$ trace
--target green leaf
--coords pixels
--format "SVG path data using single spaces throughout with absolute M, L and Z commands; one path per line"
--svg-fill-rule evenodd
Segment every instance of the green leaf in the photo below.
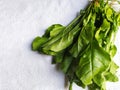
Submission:
M 68 70 L 72 62 L 72 60 L 73 60 L 75 59 L 71 56 L 69 55 L 71 54 L 65 54 L 63 60 L 60 64 L 60 66 L 61 70 L 65 73 L 67 73 Z
M 101 73 L 101 71 L 99 74 L 95 75 L 93 79 L 94 80 L 94 84 L 95 82 L 97 86 L 98 85 L 102 90 L 106 90 L 105 87 L 105 82 L 108 81 L 114 82 L 118 81 L 118 78 L 115 74 L 115 72 L 117 68 L 116 64 L 112 61 L 111 63 L 113 66 L 111 67 L 116 69 L 114 69 L 115 71 L 113 73 L 113 70 L 111 74 L 111 71 L 105 71 Z
M 48 39 L 44 37 L 39 37 L 39 36 L 35 38 L 32 43 L 32 50 L 37 51 L 43 44 L 44 43 L 48 40 Z
M 59 24 L 54 24 L 49 27 L 48 28 L 43 36 L 44 37 L 48 37 L 48 38 L 58 35 L 65 27 Z
M 78 80 L 80 79 L 76 76 L 75 72 L 77 68 L 78 64 L 78 60 L 74 58 L 73 59 L 66 73 L 66 76 L 71 84 L 72 82 L 76 83 L 78 86 L 82 86 L 80 87 L 85 88 L 85 86 L 82 82 L 81 80 Z
M 114 82 L 118 81 L 118 77 L 114 74 L 110 73 L 112 72 L 107 72 L 104 74 L 106 81 L 109 81 Z
M 109 21 L 113 22 L 113 18 L 112 20 L 113 16 L 112 18 L 113 14 L 113 9 L 108 5 L 107 4 L 105 8 L 106 10 L 106 16 Z
M 98 73 L 100 74 L 95 75 L 93 79 L 95 84 L 100 87 L 100 90 L 105 90 L 106 86 L 105 88 L 106 83 L 105 85 L 106 80 L 104 76 L 104 72 L 102 73 Z
M 88 86 L 89 90 L 101 90 L 101 88 L 94 83 L 93 83 Z
M 55 52 L 59 52 L 63 50 L 72 44 L 74 38 L 78 31 L 80 31 L 79 24 L 75 27 L 69 32 L 65 34 L 66 33 L 62 33 L 58 34 L 62 36 L 59 37 L 56 37 L 50 40 L 43 45 L 43 51 L 46 50 L 50 50 Z M 54 40 L 55 38 L 55 42 Z M 57 39 L 58 38 L 60 39 Z
M 112 58 L 113 57 L 114 57 L 117 51 L 117 49 L 115 45 L 111 45 L 110 50 L 110 52 L 109 52 Z
M 61 63 L 63 60 L 64 53 L 62 52 L 58 53 L 56 53 L 58 54 L 53 56 L 52 64 Z
M 96 40 L 98 41 L 100 46 L 103 47 L 106 43 L 106 38 L 110 30 L 110 22 L 109 22 L 105 19 L 104 19 L 102 24 L 96 32 L 95 35 Z
M 50 33 L 50 37 L 53 37 L 59 34 L 60 34 L 61 31 L 65 29 L 66 28 L 61 25 L 57 24 L 53 26 L 55 27 L 52 29 Z
M 120 27 L 120 14 L 118 14 L 117 19 L 118 24 Z
M 92 22 L 92 19 L 90 22 L 90 18 L 91 16 L 93 17 L 93 20 L 95 17 L 95 15 L 92 15 L 94 16 L 90 15 L 89 18 L 88 17 L 85 21 L 84 19 L 84 24 L 81 31 L 77 40 L 78 41 L 74 43 L 76 44 L 73 44 L 72 48 L 68 51 L 74 56 L 72 57 L 76 57 L 80 54 L 78 53 L 82 53 L 80 52 L 83 51 L 87 46 L 90 41 L 91 37 L 92 37 L 91 34 L 93 31 L 89 29 L 95 29 L 95 27 L 91 24 L 94 24 L 94 20 Z
M 89 39 L 89 33 L 86 33 L 86 30 L 88 29 L 83 29 L 85 28 L 82 29 L 77 41 L 72 47 L 69 52 L 70 52 L 73 57 L 77 57 L 81 51 L 85 49 L 87 46 L 89 42 L 88 37 Z M 88 28 L 89 28 L 89 27 L 88 26 Z
M 32 50 L 36 51 L 37 50 L 50 38 L 60 33 L 60 31 L 64 29 L 66 27 L 61 26 L 63 25 L 57 24 L 53 24 L 55 25 L 50 26 L 46 31 L 44 35 L 41 37 L 39 37 L 39 36 L 34 39 L 32 43 Z
M 88 85 L 92 83 L 92 81 L 93 77 L 99 73 L 99 72 L 103 72 L 108 69 L 109 65 L 111 61 L 111 59 L 108 53 L 100 47 L 98 46 L 97 42 L 92 42 L 87 48 L 81 56 L 80 55 L 80 60 L 78 68 L 76 72 L 76 74 L 82 82 L 86 85 Z
M 112 61 L 110 65 L 110 72 L 113 74 L 115 74 L 117 69 L 120 67 L 113 61 Z
M 43 51 L 45 50 L 48 51 L 46 50 L 50 51 L 49 50 L 56 52 L 62 51 L 64 49 L 68 47 L 73 43 L 73 39 L 76 38 L 76 37 L 78 33 L 81 29 L 80 26 L 84 23 L 82 21 L 86 15 L 87 14 L 84 15 L 80 15 L 76 18 L 68 25 L 67 26 L 64 30 L 62 30 L 58 35 L 57 34 L 55 38 L 51 38 L 47 41 L 49 42 L 46 42 L 43 46 Z M 86 10 L 86 14 L 88 10 L 89 12 L 90 7 L 91 9 L 91 4 L 87 11 Z

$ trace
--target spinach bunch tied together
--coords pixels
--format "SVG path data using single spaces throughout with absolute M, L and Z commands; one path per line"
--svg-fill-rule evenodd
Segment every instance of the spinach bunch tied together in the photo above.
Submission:
M 81 11 L 79 15 L 68 25 L 67 26 L 63 26 L 59 24 L 55 24 L 51 26 L 46 30 L 45 34 L 41 37 L 37 37 L 33 40 L 32 45 L 32 50 L 37 51 L 43 54 L 52 55 L 53 57 L 53 62 L 51 63 L 59 65 L 60 70 L 62 70 L 65 74 L 70 83 L 69 90 L 72 90 L 72 84 L 73 82 L 80 86 L 84 88 L 87 86 L 89 87 L 89 90 L 106 90 L 105 84 L 107 80 L 108 81 L 114 82 L 118 81 L 118 77 L 116 75 L 116 71 L 118 67 L 113 60 L 113 58 L 116 53 L 116 47 L 114 44 L 115 38 L 118 28 L 120 24 L 120 14 L 114 11 L 108 3 L 108 1 L 100 0 L 95 0 L 90 2 L 90 3 L 86 9 Z

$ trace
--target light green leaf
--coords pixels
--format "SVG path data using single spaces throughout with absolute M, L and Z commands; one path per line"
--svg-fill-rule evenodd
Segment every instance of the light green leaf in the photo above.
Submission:
M 93 30 L 95 29 L 94 24 L 95 20 L 93 20 L 97 17 L 94 15 L 89 15 L 93 18 L 91 20 L 90 16 L 89 18 L 86 19 L 88 20 L 84 20 L 84 24 L 85 22 L 84 26 L 83 26 L 81 31 L 77 40 L 70 50 L 68 51 L 72 54 L 70 55 L 73 55 L 73 57 L 76 57 L 86 48 L 92 37 L 92 33 L 95 32 Z
M 109 53 L 110 53 L 111 57 L 114 57 L 117 51 L 117 49 L 115 45 L 111 45 Z
M 57 38 L 57 37 L 53 39 L 50 40 L 43 45 L 43 51 L 46 50 L 50 50 L 55 52 L 59 52 L 63 50 L 72 44 L 74 38 L 78 31 L 80 31 L 79 24 L 72 29 L 71 30 L 71 31 L 65 34 L 66 33 L 60 33 L 61 36 Z M 56 39 L 55 40 L 55 41 L 52 40 Z M 58 40 L 58 38 L 59 38 L 59 39 Z
M 42 36 L 44 37 L 48 37 L 49 38 L 54 36 L 60 33 L 65 27 L 59 24 L 54 24 L 50 26 L 49 26 L 45 32 L 46 33 Z
M 43 44 L 44 43 L 48 40 L 46 37 L 37 37 L 33 40 L 32 45 L 32 50 L 36 51 L 39 50 L 39 49 Z
M 112 72 L 107 72 L 104 74 L 106 81 L 109 81 L 114 82 L 118 81 L 118 77 L 114 74 L 110 73 Z
M 120 26 L 120 12 L 117 17 L 118 26 Z
M 52 30 L 50 32 L 50 37 L 53 37 L 59 34 L 60 34 L 61 31 L 65 29 L 65 27 L 63 27 L 63 26 L 59 24 L 56 24 L 51 27 Z
M 96 40 L 98 41 L 100 46 L 103 47 L 106 43 L 106 39 L 108 34 L 110 30 L 110 22 L 109 22 L 105 19 L 104 19 L 102 24 L 96 32 L 95 35 Z
M 92 83 L 92 81 L 93 77 L 99 73 L 99 72 L 103 72 L 108 69 L 109 65 L 111 61 L 111 59 L 108 53 L 102 49 L 102 48 L 98 46 L 97 42 L 92 42 L 80 57 L 80 60 L 78 68 L 76 72 L 76 74 L 82 82 L 86 85 L 88 85 Z
M 113 74 L 115 74 L 117 69 L 120 67 L 113 61 L 112 61 L 110 65 L 110 72 Z
M 100 73 L 94 76 L 93 81 L 94 79 L 94 83 L 96 83 L 96 85 L 100 87 L 100 90 L 106 90 L 106 86 L 105 88 L 106 83 L 105 85 L 106 80 L 104 76 L 104 72 L 102 73 Z
M 108 20 L 112 22 L 114 20 L 112 18 L 113 12 L 112 8 L 108 7 L 110 8 L 107 8 L 106 12 L 106 16 Z

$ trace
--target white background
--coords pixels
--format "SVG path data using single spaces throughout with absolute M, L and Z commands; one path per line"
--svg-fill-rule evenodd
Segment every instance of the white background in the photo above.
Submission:
M 34 38 L 39 35 L 39 36 L 43 35 L 46 28 L 52 24 L 59 23 L 63 25 L 66 25 L 75 18 L 77 13 L 88 4 L 88 0 L 0 0 L 0 90 L 67 90 L 67 88 L 64 88 L 64 74 L 61 72 L 56 70 L 55 65 L 51 64 L 51 56 L 41 55 L 36 52 L 31 51 L 31 43 Z M 116 63 L 120 65 L 120 42 L 119 38 L 120 34 L 120 30 L 117 35 L 116 44 L 118 48 L 118 52 L 115 58 L 116 62 Z M 107 86 L 108 90 L 119 90 L 120 88 L 120 82 L 116 82 L 118 83 L 109 83 Z M 74 90 L 84 90 L 75 85 L 74 84 L 73 89 Z M 120 76 L 120 71 L 119 69 L 117 75 Z

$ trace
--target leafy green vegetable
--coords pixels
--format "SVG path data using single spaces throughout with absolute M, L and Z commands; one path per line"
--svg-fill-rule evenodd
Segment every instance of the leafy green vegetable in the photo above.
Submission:
M 101 48 L 97 46 L 99 45 L 95 44 L 97 43 L 93 41 L 87 48 L 83 54 L 84 55 L 79 56 L 81 57 L 80 60 L 78 68 L 76 73 L 80 80 L 86 85 L 88 85 L 92 83 L 92 78 L 93 80 L 94 76 L 100 72 L 103 72 L 107 70 L 111 61 L 110 56 Z
M 116 71 L 118 67 L 113 60 L 114 55 L 115 56 L 117 49 L 114 43 L 116 34 L 119 26 L 120 24 L 120 14 L 114 11 L 108 3 L 108 1 L 104 2 L 104 0 L 93 0 L 88 6 L 85 10 L 81 10 L 80 14 L 68 25 L 66 27 L 59 24 L 55 24 L 51 26 L 46 30 L 45 34 L 41 37 L 37 37 L 33 40 L 32 44 L 32 48 L 34 51 L 38 51 L 38 52 L 53 56 L 53 60 L 52 63 L 55 64 L 59 65 L 60 70 L 64 72 L 70 83 L 69 90 L 72 90 L 72 84 L 73 82 L 80 86 L 84 88 L 87 86 L 89 87 L 89 90 L 106 90 L 105 83 L 108 81 L 114 82 L 118 81 L 118 77 L 116 75 Z

